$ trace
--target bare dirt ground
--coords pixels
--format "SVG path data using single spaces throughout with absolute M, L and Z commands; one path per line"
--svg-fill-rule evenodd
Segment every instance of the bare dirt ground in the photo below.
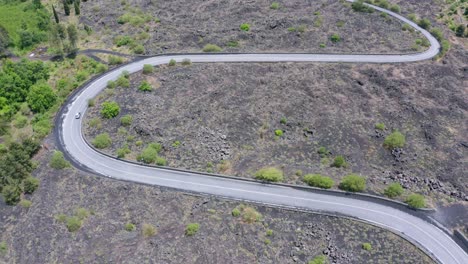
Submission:
M 244 0 L 232 1 L 220 1 L 216 0 L 202 1 L 178 0 L 166 1 L 133 0 L 113 1 L 97 1 L 82 2 L 80 23 L 91 27 L 94 31 L 82 45 L 86 48 L 94 47 L 98 44 L 108 48 L 115 47 L 114 39 L 119 36 L 129 36 L 146 48 L 146 54 L 177 52 L 200 52 L 206 44 L 216 44 L 226 52 L 327 52 L 336 53 L 340 52 L 353 53 L 409 53 L 414 52 L 413 46 L 416 38 L 421 38 L 418 34 L 403 30 L 400 21 L 389 17 L 384 17 L 378 12 L 368 14 L 355 12 L 350 8 L 350 4 L 343 1 L 330 0 L 308 1 L 297 0 L 289 1 L 278 1 L 280 8 L 275 10 L 270 8 L 272 1 L 267 0 L 251 1 Z M 151 17 L 149 22 L 136 25 L 131 23 L 119 24 L 117 19 L 125 14 L 137 14 L 141 17 L 146 16 Z M 331 41 L 330 36 L 335 33 L 339 34 L 342 40 L 336 44 Z M 242 23 L 250 23 L 251 29 L 247 33 L 239 28 Z M 237 42 L 239 46 L 233 47 L 232 42 Z M 119 50 L 125 50 L 127 46 L 121 46 Z M 134 10 L 144 10 L 138 13 Z
M 86 127 L 85 131 L 91 141 L 99 133 L 108 132 L 114 143 L 105 152 L 116 155 L 116 150 L 127 144 L 132 152 L 125 157 L 133 160 L 150 142 L 159 142 L 164 146 L 161 155 L 167 159 L 169 166 L 250 177 L 259 169 L 266 166 L 274 166 L 284 170 L 286 182 L 302 184 L 302 177 L 298 171 L 328 175 L 338 181 L 345 175 L 354 172 L 368 177 L 369 191 L 379 193 L 387 183 L 398 181 L 407 189 L 434 196 L 439 201 L 467 200 L 466 164 L 467 144 L 466 140 L 468 100 L 464 80 L 467 68 L 454 63 L 426 61 L 419 63 L 390 65 L 316 64 L 197 64 L 190 66 L 161 66 L 152 76 L 138 74 L 131 76 L 131 88 L 117 88 L 102 94 L 87 114 L 85 123 L 94 118 L 100 119 L 100 103 L 106 100 L 117 101 L 123 109 L 117 118 L 102 121 L 102 128 Z M 393 152 L 383 147 L 383 139 L 396 128 L 406 136 L 406 146 L 401 150 Z M 350 165 L 345 169 L 332 167 L 331 162 L 336 155 L 343 155 Z M 121 126 L 118 118 L 127 114 L 134 116 L 132 126 L 125 128 Z M 151 92 L 142 92 L 137 89 L 143 79 L 151 83 L 156 88 Z M 321 157 L 317 151 L 322 145 L 332 152 L 328 158 Z M 376 123 L 385 123 L 385 131 L 375 130 Z M 465 51 L 454 49 L 452 56 L 462 55 Z M 284 131 L 284 136 L 274 136 L 277 129 Z
M 33 201 L 31 208 L 0 206 L 0 241 L 6 241 L 7 250 L 0 255 L 0 263 L 303 263 L 325 252 L 330 261 L 335 260 L 339 263 L 433 263 L 429 258 L 409 243 L 388 231 L 347 219 L 254 206 L 262 215 L 261 220 L 250 224 L 244 221 L 243 216 L 233 217 L 231 211 L 241 204 L 209 197 L 196 196 L 171 190 L 116 181 L 90 175 L 70 169 L 59 171 L 48 168 L 47 162 L 52 153 L 53 142 L 48 141 L 49 151 L 44 151 L 37 157 L 42 165 L 35 171 L 35 176 L 41 179 L 41 186 L 32 197 L 25 197 Z M 85 208 L 91 213 L 83 222 L 82 227 L 74 233 L 69 232 L 63 223 L 57 222 L 56 217 L 60 214 L 72 215 L 77 208 Z M 200 230 L 190 238 L 183 233 L 187 223 L 200 223 Z M 151 224 L 158 230 L 151 238 L 142 235 L 142 224 Z M 137 228 L 133 231 L 125 231 L 124 225 L 132 222 Z M 364 251 L 361 245 L 366 242 L 372 243 L 372 251 Z M 268 230 L 272 230 L 272 234 L 267 235 Z

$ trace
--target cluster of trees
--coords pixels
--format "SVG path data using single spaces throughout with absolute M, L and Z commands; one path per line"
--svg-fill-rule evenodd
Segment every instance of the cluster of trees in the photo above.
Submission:
M 67 27 L 60 23 L 56 23 L 50 26 L 49 39 L 50 49 L 51 47 L 56 55 L 64 56 L 62 55 L 76 52 L 77 48 L 78 38 L 78 30 L 74 24 L 69 24 Z
M 31 160 L 31 157 L 39 150 L 40 146 L 37 141 L 30 139 L 25 139 L 22 143 L 12 142 L 8 148 L 3 149 L 0 155 L 0 190 L 4 199 L 7 204 L 15 204 L 19 202 L 21 193 L 31 193 L 35 191 L 39 185 L 39 181 L 31 176 L 30 174 L 34 168 L 34 164 Z

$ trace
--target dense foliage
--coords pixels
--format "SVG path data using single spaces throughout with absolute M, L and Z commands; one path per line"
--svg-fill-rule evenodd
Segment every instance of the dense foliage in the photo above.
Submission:
M 307 174 L 306 176 L 305 174 L 303 181 L 306 183 L 310 186 L 327 189 L 333 187 L 334 183 L 334 182 L 330 177 L 319 175 L 321 174 Z
M 344 177 L 339 186 L 339 188 L 346 191 L 355 192 L 360 192 L 364 190 L 366 186 L 366 179 L 363 177 L 359 176 L 355 174 L 351 174 Z
M 265 168 L 261 169 L 255 173 L 255 177 L 256 179 L 264 181 L 279 182 L 283 180 L 283 172 L 280 170 L 276 168 L 271 167 L 269 168 Z

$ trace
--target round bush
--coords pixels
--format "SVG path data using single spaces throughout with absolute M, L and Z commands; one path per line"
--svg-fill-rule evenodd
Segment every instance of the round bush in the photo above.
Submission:
M 414 208 L 422 208 L 426 205 L 424 196 L 423 196 L 419 194 L 413 194 L 409 195 L 405 202 L 411 207 Z
M 394 198 L 401 195 L 404 191 L 402 186 L 398 183 L 392 183 L 385 189 L 384 193 L 387 197 L 392 198 Z
M 34 192 L 39 186 L 39 179 L 29 176 L 23 182 L 23 188 L 24 192 L 30 194 Z
M 92 142 L 93 146 L 99 149 L 103 149 L 109 147 L 112 143 L 112 141 L 108 133 L 104 133 L 97 135 Z
M 319 175 L 321 174 L 307 174 L 306 176 L 305 174 L 303 181 L 306 183 L 310 186 L 327 189 L 333 187 L 334 183 L 334 182 L 330 177 Z
M 364 177 L 359 176 L 355 174 L 351 174 L 344 177 L 339 186 L 340 189 L 347 191 L 354 192 L 358 192 L 363 191 L 366 187 L 366 181 Z
M 120 122 L 122 126 L 128 126 L 132 123 L 133 117 L 130 115 L 125 115 L 120 118 Z
M 249 31 L 250 29 L 250 24 L 246 23 L 244 23 L 240 25 L 240 29 L 243 31 Z
M 274 182 L 278 182 L 283 180 L 283 172 L 280 170 L 276 168 L 270 167 L 272 168 L 265 168 L 261 169 L 255 173 L 255 178 L 259 180 Z
M 108 119 L 116 117 L 119 113 L 120 112 L 120 108 L 118 104 L 115 102 L 111 101 L 107 101 L 102 104 L 101 114 L 103 117 Z
M 347 165 L 345 158 L 343 156 L 339 155 L 340 156 L 335 157 L 334 161 L 332 165 L 333 166 L 339 168 L 344 167 L 348 166 Z
M 394 131 L 394 132 L 387 136 L 384 141 L 384 146 L 390 149 L 399 148 L 401 148 L 405 146 L 406 140 L 404 135 L 398 131 Z
M 190 236 L 191 236 L 195 235 L 198 231 L 200 227 L 201 226 L 197 223 L 191 223 L 189 224 L 188 224 L 185 231 L 185 235 Z

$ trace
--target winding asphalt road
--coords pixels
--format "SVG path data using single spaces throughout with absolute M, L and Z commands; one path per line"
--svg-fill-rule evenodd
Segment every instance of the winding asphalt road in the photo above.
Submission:
M 406 210 L 378 202 L 356 199 L 351 196 L 339 195 L 323 192 L 313 192 L 289 187 L 216 177 L 205 175 L 144 166 L 108 157 L 93 150 L 85 141 L 81 129 L 83 119 L 74 119 L 75 113 L 80 112 L 84 114 L 87 108 L 87 100 L 96 97 L 105 87 L 108 81 L 117 79 L 124 70 L 131 73 L 141 70 L 144 64 L 160 65 L 167 64 L 172 58 L 179 62 L 186 58 L 195 63 L 240 62 L 341 62 L 364 63 L 388 63 L 411 62 L 429 59 L 438 54 L 440 46 L 434 37 L 411 21 L 399 15 L 380 8 L 374 7 L 407 23 L 426 36 L 432 45 L 426 52 L 404 55 L 350 55 L 328 54 L 197 54 L 156 56 L 131 63 L 107 73 L 92 81 L 69 99 L 57 119 L 56 132 L 60 146 L 73 163 L 80 167 L 84 167 L 98 174 L 116 179 L 180 189 L 186 191 L 207 194 L 233 199 L 256 202 L 264 204 L 332 213 L 361 219 L 393 231 L 414 243 L 438 261 L 445 264 L 468 264 L 468 255 L 443 231 L 430 223 Z

